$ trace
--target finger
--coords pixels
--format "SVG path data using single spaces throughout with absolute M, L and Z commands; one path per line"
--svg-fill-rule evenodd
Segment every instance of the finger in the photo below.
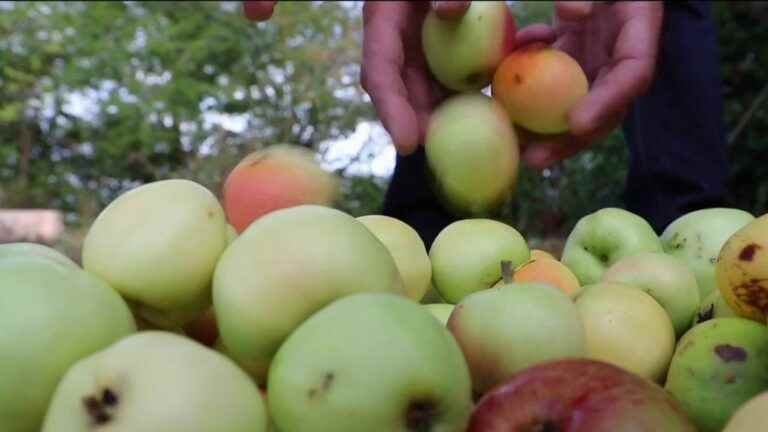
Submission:
M 576 104 L 569 115 L 570 130 L 576 135 L 589 135 L 601 128 L 619 113 L 625 111 L 634 99 L 646 90 L 652 81 L 656 65 L 657 47 L 661 22 L 660 16 L 647 9 L 630 10 L 627 20 L 621 28 L 614 47 L 612 66 L 595 80 L 589 93 Z
M 442 98 L 442 94 L 436 91 L 428 74 L 426 67 L 418 65 L 413 65 L 406 68 L 403 75 L 409 101 L 415 112 L 419 131 L 418 142 L 423 143 L 425 139 L 427 126 L 429 118 L 433 110 Z
M 545 24 L 532 24 L 534 25 L 527 26 L 519 30 L 515 36 L 515 43 L 516 49 L 526 45 L 534 43 L 543 43 L 550 45 L 555 42 L 557 35 L 554 28 Z
M 431 7 L 441 19 L 454 19 L 459 18 L 464 15 L 464 14 L 469 7 L 471 2 L 469 1 L 431 1 Z
M 555 15 L 557 20 L 562 22 L 579 21 L 588 17 L 592 13 L 593 6 L 591 1 L 555 1 Z
M 243 4 L 245 16 L 249 19 L 255 21 L 265 21 L 271 18 L 277 1 L 244 1 Z
M 403 3 L 369 2 L 364 7 L 363 60 L 361 71 L 361 84 L 370 96 L 382 124 L 390 135 L 398 153 L 405 155 L 412 153 L 418 145 L 419 133 L 418 121 L 416 114 L 407 97 L 407 91 L 401 75 L 404 61 L 404 56 L 401 35 L 408 5 Z

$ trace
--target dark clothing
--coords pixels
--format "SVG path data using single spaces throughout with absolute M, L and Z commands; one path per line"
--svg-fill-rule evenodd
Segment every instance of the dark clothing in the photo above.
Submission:
M 676 217 L 696 209 L 726 205 L 727 181 L 727 164 L 716 30 L 711 15 L 710 2 L 666 2 L 657 75 L 649 91 L 634 102 L 624 124 L 624 132 L 629 147 L 630 159 L 624 199 L 626 209 L 641 215 L 660 233 Z M 403 220 L 419 232 L 428 248 L 440 230 L 457 218 L 442 207 L 429 186 L 426 173 L 425 154 L 422 148 L 409 157 L 398 156 L 394 173 L 384 201 L 382 213 Z

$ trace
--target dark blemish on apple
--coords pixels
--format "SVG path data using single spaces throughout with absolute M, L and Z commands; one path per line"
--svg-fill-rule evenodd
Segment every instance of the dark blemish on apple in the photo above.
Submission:
M 718 345 L 714 348 L 714 352 L 724 361 L 727 363 L 733 361 L 744 362 L 747 358 L 747 352 L 743 348 L 735 346 L 728 344 L 721 344 L 723 345 Z
M 412 401 L 411 401 L 406 410 L 406 427 L 408 431 L 415 432 L 428 432 L 432 430 L 432 426 L 437 414 L 437 408 L 433 400 L 429 399 L 417 399 Z
M 118 398 L 116 394 L 110 389 L 109 388 L 105 388 L 102 393 L 102 396 L 101 401 L 104 405 L 111 406 L 115 406 L 118 402 Z
M 710 319 L 714 318 L 714 304 L 710 304 L 706 309 L 699 312 L 697 316 L 697 322 L 699 323 L 710 320 Z
M 711 257 L 709 260 L 710 263 L 714 265 L 715 264 L 717 263 L 718 259 L 718 257 Z
M 514 75 L 514 80 L 517 85 L 519 85 L 523 83 L 523 77 L 516 73 Z
M 215 215 L 215 212 L 213 210 L 209 210 L 207 213 L 209 219 L 213 219 Z
M 752 261 L 757 250 L 761 248 L 758 244 L 753 243 L 744 247 L 741 251 L 739 255 L 739 260 L 744 261 Z
M 105 410 L 105 408 L 100 400 L 94 396 L 88 396 L 84 397 L 82 401 L 88 415 L 91 419 L 92 423 L 96 425 L 102 425 L 110 421 L 111 419 L 109 415 Z
M 311 399 L 315 398 L 319 392 L 327 392 L 330 388 L 335 378 L 334 372 L 326 372 L 319 388 L 310 388 L 307 393 L 308 398 Z
M 726 373 L 725 378 L 725 383 L 730 384 L 732 384 L 736 379 L 735 374 L 732 372 L 730 371 Z

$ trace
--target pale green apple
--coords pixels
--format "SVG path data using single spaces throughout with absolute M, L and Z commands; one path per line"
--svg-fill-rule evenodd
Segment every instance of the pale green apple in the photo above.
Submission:
M 692 327 L 703 322 L 716 318 L 735 317 L 739 316 L 728 304 L 722 296 L 719 290 L 713 290 L 701 303 L 697 313 L 692 320 Z
M 624 257 L 607 269 L 600 282 L 617 283 L 640 289 L 649 294 L 666 310 L 673 324 L 675 331 L 676 338 L 680 337 L 690 328 L 692 320 L 699 308 L 701 302 L 695 276 L 681 259 L 659 252 L 645 252 Z
M 614 264 L 623 257 L 643 252 L 662 252 L 662 246 L 659 238 L 648 222 L 640 216 L 623 209 L 608 207 L 584 216 L 578 221 L 567 238 L 562 255 L 561 261 L 573 271 L 582 286 L 597 283 L 606 269 Z
M 425 304 L 424 307 L 432 313 L 441 323 L 446 324 L 451 314 L 455 308 L 455 305 L 446 303 L 434 303 L 430 304 Z
M 136 331 L 136 326 L 127 305 L 116 292 L 101 280 L 73 266 L 60 264 L 46 256 L 27 256 L 0 258 L 0 360 L 0 430 L 4 432 L 39 432 L 48 404 L 58 382 L 70 366 L 79 360 L 109 345 L 120 338 Z
M 490 219 L 476 218 L 459 220 L 448 225 L 437 235 L 430 249 L 430 257 L 432 264 L 432 281 L 440 296 L 450 303 L 457 303 L 469 294 L 490 288 L 502 278 L 502 264 L 508 262 L 512 269 L 529 260 L 530 250 L 524 237 L 513 227 L 502 222 Z
M 26 256 L 37 256 L 46 258 L 63 265 L 75 268 L 80 268 L 73 260 L 57 250 L 51 247 L 36 243 L 26 242 L 15 242 L 11 243 L 0 244 L 0 260 L 7 258 Z
M 754 432 L 765 428 L 768 423 L 768 389 L 751 398 L 740 406 L 729 419 L 722 432 Z
M 490 84 L 496 69 L 506 55 L 513 49 L 516 24 L 510 9 L 504 1 L 471 2 L 465 14 L 459 18 L 448 19 L 439 17 L 433 10 L 428 13 L 422 27 L 422 47 L 429 67 L 434 76 L 445 86 L 456 91 L 480 90 Z
M 570 297 L 561 290 L 548 284 L 532 283 L 510 283 L 497 288 L 477 292 L 466 297 L 456 306 L 446 325 L 458 342 L 468 362 L 475 391 L 481 394 L 508 379 L 514 374 L 536 364 L 546 361 L 572 357 L 583 357 L 586 353 L 585 330 L 579 313 Z
M 358 432 L 425 431 L 464 432 L 472 409 L 470 374 L 461 351 L 450 333 L 421 305 L 405 297 L 388 293 L 360 293 L 336 300 L 310 317 L 288 337 L 277 353 L 269 373 L 268 392 L 269 409 L 278 430 L 297 432 Z
M 188 180 L 175 179 L 157 181 L 140 186 L 120 195 L 103 210 L 92 224 L 84 241 L 82 253 L 83 268 L 105 280 L 132 304 L 132 308 L 146 320 L 162 328 L 175 328 L 194 319 L 210 306 L 210 284 L 217 260 L 227 245 L 227 225 L 223 210 L 215 195 L 201 185 Z
M 431 184 L 442 203 L 452 212 L 463 217 L 478 217 L 496 214 L 514 191 L 517 183 L 519 159 L 518 138 L 504 110 L 498 102 L 484 94 L 465 93 L 453 96 L 443 102 L 431 115 L 426 133 L 425 149 Z
M 258 389 L 249 376 L 226 357 L 190 339 L 165 331 L 145 331 L 127 337 L 73 365 L 58 384 L 41 432 L 84 432 L 99 431 L 122 432 L 262 432 L 267 430 L 266 405 Z
M 364 224 L 342 211 L 319 205 L 302 205 L 273 211 L 254 221 L 223 253 L 216 268 L 213 283 L 213 301 L 221 339 L 230 354 L 261 383 L 265 381 L 271 359 L 283 341 L 293 330 L 313 313 L 339 297 L 363 291 L 390 292 L 405 296 L 405 289 L 394 259 L 385 246 Z
M 403 280 L 407 296 L 416 301 L 420 301 L 430 288 L 432 270 L 430 260 L 424 243 L 417 231 L 404 222 L 392 217 L 381 215 L 367 215 L 356 218 L 362 223 L 386 246 L 393 258 Z
M 660 383 L 665 375 L 674 351 L 676 339 L 671 319 L 662 306 L 652 297 L 642 290 L 619 284 L 607 283 L 600 283 L 586 286 L 575 302 L 585 326 L 587 346 L 587 357 L 613 364 L 647 379 Z
M 697 280 L 701 298 L 706 298 L 711 292 L 716 291 L 715 266 L 720 250 L 727 240 L 736 232 L 754 219 L 753 215 L 743 210 L 732 208 L 708 208 L 690 212 L 680 217 L 668 225 L 660 236 L 664 250 L 668 254 L 682 258 L 692 270 Z

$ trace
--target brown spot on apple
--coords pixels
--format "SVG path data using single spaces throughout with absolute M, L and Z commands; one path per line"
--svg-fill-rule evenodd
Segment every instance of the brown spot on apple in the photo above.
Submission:
M 428 432 L 432 430 L 432 426 L 437 413 L 437 408 L 433 400 L 424 398 L 426 399 L 416 399 L 410 402 L 407 408 L 405 416 L 407 430 L 413 432 Z
M 752 261 L 757 250 L 762 248 L 753 242 L 742 249 L 739 255 L 739 260 L 744 261 Z
M 724 362 L 728 363 L 733 361 L 742 362 L 746 361 L 748 355 L 746 351 L 742 347 L 735 346 L 728 344 L 717 345 L 714 349 L 714 351 Z
M 524 80 L 523 79 L 521 75 L 517 73 L 515 73 L 514 76 L 514 80 L 515 84 L 519 85 L 523 83 Z

